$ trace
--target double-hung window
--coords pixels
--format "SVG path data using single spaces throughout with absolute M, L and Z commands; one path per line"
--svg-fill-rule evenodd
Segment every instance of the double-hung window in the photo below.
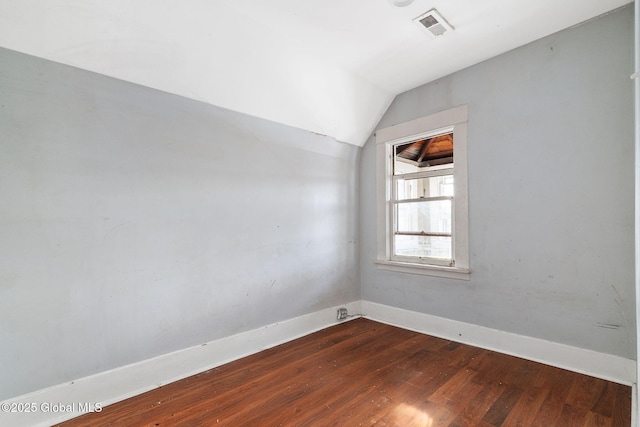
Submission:
M 390 213 L 392 232 L 390 253 L 393 260 L 410 262 L 454 266 L 452 231 L 454 195 L 453 132 L 447 129 L 447 133 L 423 137 L 414 141 L 393 145 L 393 159 L 391 181 Z
M 466 149 L 466 105 L 378 131 L 376 135 L 377 149 L 378 235 L 378 268 L 396 271 L 465 279 L 469 279 L 468 242 Z

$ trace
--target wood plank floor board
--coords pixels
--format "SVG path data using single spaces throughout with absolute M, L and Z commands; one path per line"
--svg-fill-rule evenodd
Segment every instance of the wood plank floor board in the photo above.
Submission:
M 565 404 L 561 413 L 557 420 L 555 425 L 559 426 L 576 427 L 581 427 L 585 426 L 585 422 L 587 413 L 583 410 L 574 407 L 568 404 Z
M 605 386 L 605 382 L 596 378 L 585 376 L 577 378 L 574 382 L 570 393 L 567 399 L 567 403 L 576 408 L 586 411 L 590 410 L 594 407 L 604 390 Z
M 330 406 L 340 403 L 344 404 L 354 400 L 361 400 L 361 394 L 367 392 L 368 386 L 354 392 L 352 387 L 343 387 L 343 384 L 333 384 L 332 388 L 335 392 L 330 395 L 322 396 L 322 387 L 317 386 L 326 383 L 328 378 L 341 379 L 348 377 L 350 372 L 359 370 L 361 365 L 373 361 L 379 368 L 371 374 L 371 381 L 375 381 L 377 377 L 386 377 L 397 361 L 402 355 L 395 351 L 395 343 L 400 343 L 404 340 L 391 330 L 379 331 L 372 329 L 371 333 L 375 334 L 377 340 L 369 340 L 365 333 L 342 342 L 350 348 L 333 347 L 330 352 L 323 354 L 314 353 L 314 361 L 303 368 L 298 368 L 293 378 L 285 378 L 279 382 L 279 390 L 271 394 L 271 398 L 252 402 L 250 409 L 257 406 L 264 408 L 259 411 L 260 418 L 277 416 L 282 411 L 282 407 L 294 402 L 303 402 L 299 397 L 304 394 L 306 403 L 311 403 L 311 407 L 301 409 L 308 413 L 313 411 L 318 401 Z M 242 423 L 247 426 L 259 421 L 243 415 L 240 421 L 239 416 L 230 415 L 225 419 L 232 425 L 240 425 L 235 423 Z M 306 375 L 304 380 L 315 388 L 307 390 L 299 390 L 298 394 L 291 394 L 296 392 L 297 376 L 304 370 Z M 370 360 L 359 358 L 344 357 L 345 354 L 350 355 L 354 352 L 370 354 Z M 237 410 L 234 413 L 250 412 Z
M 525 425 L 525 423 L 531 424 L 531 420 L 534 420 L 551 391 L 553 379 L 550 376 L 546 366 L 539 365 L 540 369 L 538 370 L 536 375 L 528 386 L 524 388 L 520 398 L 502 425 Z
M 616 389 L 616 385 L 606 382 L 604 384 L 604 389 L 600 395 L 598 399 L 592 409 L 593 412 L 601 415 L 607 418 L 612 418 L 615 403 Z
M 377 368 L 366 373 L 364 378 L 367 386 L 359 390 L 363 394 L 345 396 L 338 394 L 327 403 L 330 408 L 342 406 L 349 418 L 358 417 L 367 417 L 366 412 L 383 412 L 382 406 L 403 397 L 398 395 L 404 391 L 396 386 L 398 384 L 406 385 L 421 373 L 412 368 L 413 360 L 424 359 L 427 355 L 421 350 L 416 353 L 401 352 L 399 347 L 388 348 L 393 354 L 391 360 L 386 356 L 382 355 L 376 364 Z M 358 363 L 370 364 L 362 360 Z M 360 368 L 354 364 L 355 370 Z M 369 356 L 374 360 L 376 356 Z
M 489 409 L 481 421 L 483 421 L 492 426 L 497 427 L 502 426 L 507 417 L 521 397 L 524 390 L 512 385 L 507 385 L 503 388 L 502 392 L 494 403 Z
M 628 421 L 631 411 L 631 397 L 632 393 L 631 388 L 616 383 L 616 396 L 613 413 L 612 422 L 613 427 L 630 425 Z
M 61 424 L 66 427 L 83 426 L 401 426 L 497 427 L 520 426 L 597 426 L 630 427 L 631 389 L 627 387 L 556 368 L 363 319 L 356 319 L 312 334 L 106 407 L 101 413 L 88 414 Z
M 382 343 L 368 339 L 376 332 L 372 330 L 367 333 L 343 337 L 337 341 L 332 339 L 333 344 L 328 352 L 318 352 L 325 347 L 325 337 L 317 348 L 312 351 L 304 351 L 305 357 L 289 358 L 272 357 L 279 361 L 271 372 L 265 372 L 257 376 L 262 384 L 255 385 L 255 377 L 244 379 L 246 386 L 241 382 L 234 385 L 240 392 L 233 392 L 229 399 L 222 395 L 222 400 L 229 400 L 222 409 L 221 414 L 230 414 L 227 419 L 232 423 L 235 418 L 233 414 L 239 414 L 253 408 L 265 408 L 260 411 L 265 415 L 269 415 L 269 408 L 282 408 L 278 401 L 286 403 L 290 400 L 296 400 L 300 394 L 305 394 L 305 389 L 300 390 L 300 382 L 303 377 L 305 382 L 315 384 L 319 390 L 323 390 L 321 386 L 333 381 L 334 388 L 338 388 L 342 378 L 360 362 L 357 358 L 352 360 L 348 357 L 341 357 L 347 348 L 355 349 L 367 353 L 372 352 L 377 355 L 376 348 Z M 280 368 L 295 362 L 297 366 L 295 370 L 291 370 L 286 376 L 281 375 Z M 394 335 L 390 331 L 377 336 L 391 344 L 394 340 Z M 248 404 L 244 396 L 250 391 L 258 397 Z M 274 384 L 277 384 L 277 390 L 270 390 Z M 259 362 L 260 356 L 251 356 Z M 315 358 L 307 364 L 308 358 Z M 332 398 L 341 398 L 339 394 Z M 257 371 L 250 374 L 258 374 Z
M 455 419 L 451 422 L 450 427 L 461 427 L 476 426 L 480 424 L 482 419 L 493 405 L 500 395 L 502 391 L 503 386 L 496 384 L 490 384 L 482 387 L 482 391 L 475 396 L 465 407 L 460 410 Z
M 549 386 L 549 391 L 538 412 L 531 425 L 540 426 L 545 426 L 552 425 L 557 421 L 561 414 L 572 386 L 575 375 L 567 371 L 549 366 L 546 370 L 549 377 L 553 379 L 552 383 Z

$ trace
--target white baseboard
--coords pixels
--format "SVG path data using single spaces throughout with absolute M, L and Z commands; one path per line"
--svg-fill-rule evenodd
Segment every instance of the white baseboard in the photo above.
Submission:
M 221 365 L 336 324 L 337 306 L 292 319 L 118 368 L 6 400 L 1 402 L 0 425 L 23 426 L 49 426 L 81 415 L 85 404 L 105 406 Z M 364 317 L 403 328 L 535 361 L 627 385 L 635 385 L 636 371 L 636 361 L 552 342 L 397 308 L 367 301 L 355 301 L 345 305 L 352 314 L 361 313 Z M 5 412 L 7 403 L 17 409 L 24 409 L 26 404 L 35 412 Z
M 337 307 L 347 307 L 349 313 L 361 313 L 360 300 L 351 303 L 330 308 L 249 331 L 104 372 L 6 400 L 1 402 L 0 425 L 19 427 L 48 426 L 76 417 L 86 412 L 87 403 L 91 411 L 96 403 L 102 407 L 145 392 L 187 377 L 309 334 L 336 324 Z M 6 408 L 20 410 L 20 412 L 8 412 Z M 25 408 L 32 412 L 24 412 Z
M 619 383 L 633 386 L 636 380 L 636 361 L 620 357 L 530 337 L 484 327 L 393 307 L 363 300 L 361 308 L 364 317 L 381 322 L 422 333 L 503 353 Z

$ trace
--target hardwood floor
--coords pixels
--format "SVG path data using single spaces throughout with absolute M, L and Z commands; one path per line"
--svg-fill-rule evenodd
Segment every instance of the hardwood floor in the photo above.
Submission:
M 104 408 L 102 412 L 85 415 L 62 424 L 66 427 L 79 426 L 412 426 L 488 427 L 509 426 L 587 426 L 628 427 L 631 423 L 631 388 L 614 383 L 505 355 L 409 331 L 364 319 L 356 319 L 171 384 Z

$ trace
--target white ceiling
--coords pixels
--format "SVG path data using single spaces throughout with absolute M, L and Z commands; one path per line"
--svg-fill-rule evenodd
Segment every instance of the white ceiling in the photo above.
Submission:
M 0 0 L 0 46 L 78 67 L 325 135 L 349 143 L 362 146 L 395 95 L 631 2 L 627 0 L 417 0 L 407 7 L 394 7 L 386 0 L 18 0 Z M 434 7 L 455 27 L 455 31 L 431 40 L 412 23 L 412 19 Z

